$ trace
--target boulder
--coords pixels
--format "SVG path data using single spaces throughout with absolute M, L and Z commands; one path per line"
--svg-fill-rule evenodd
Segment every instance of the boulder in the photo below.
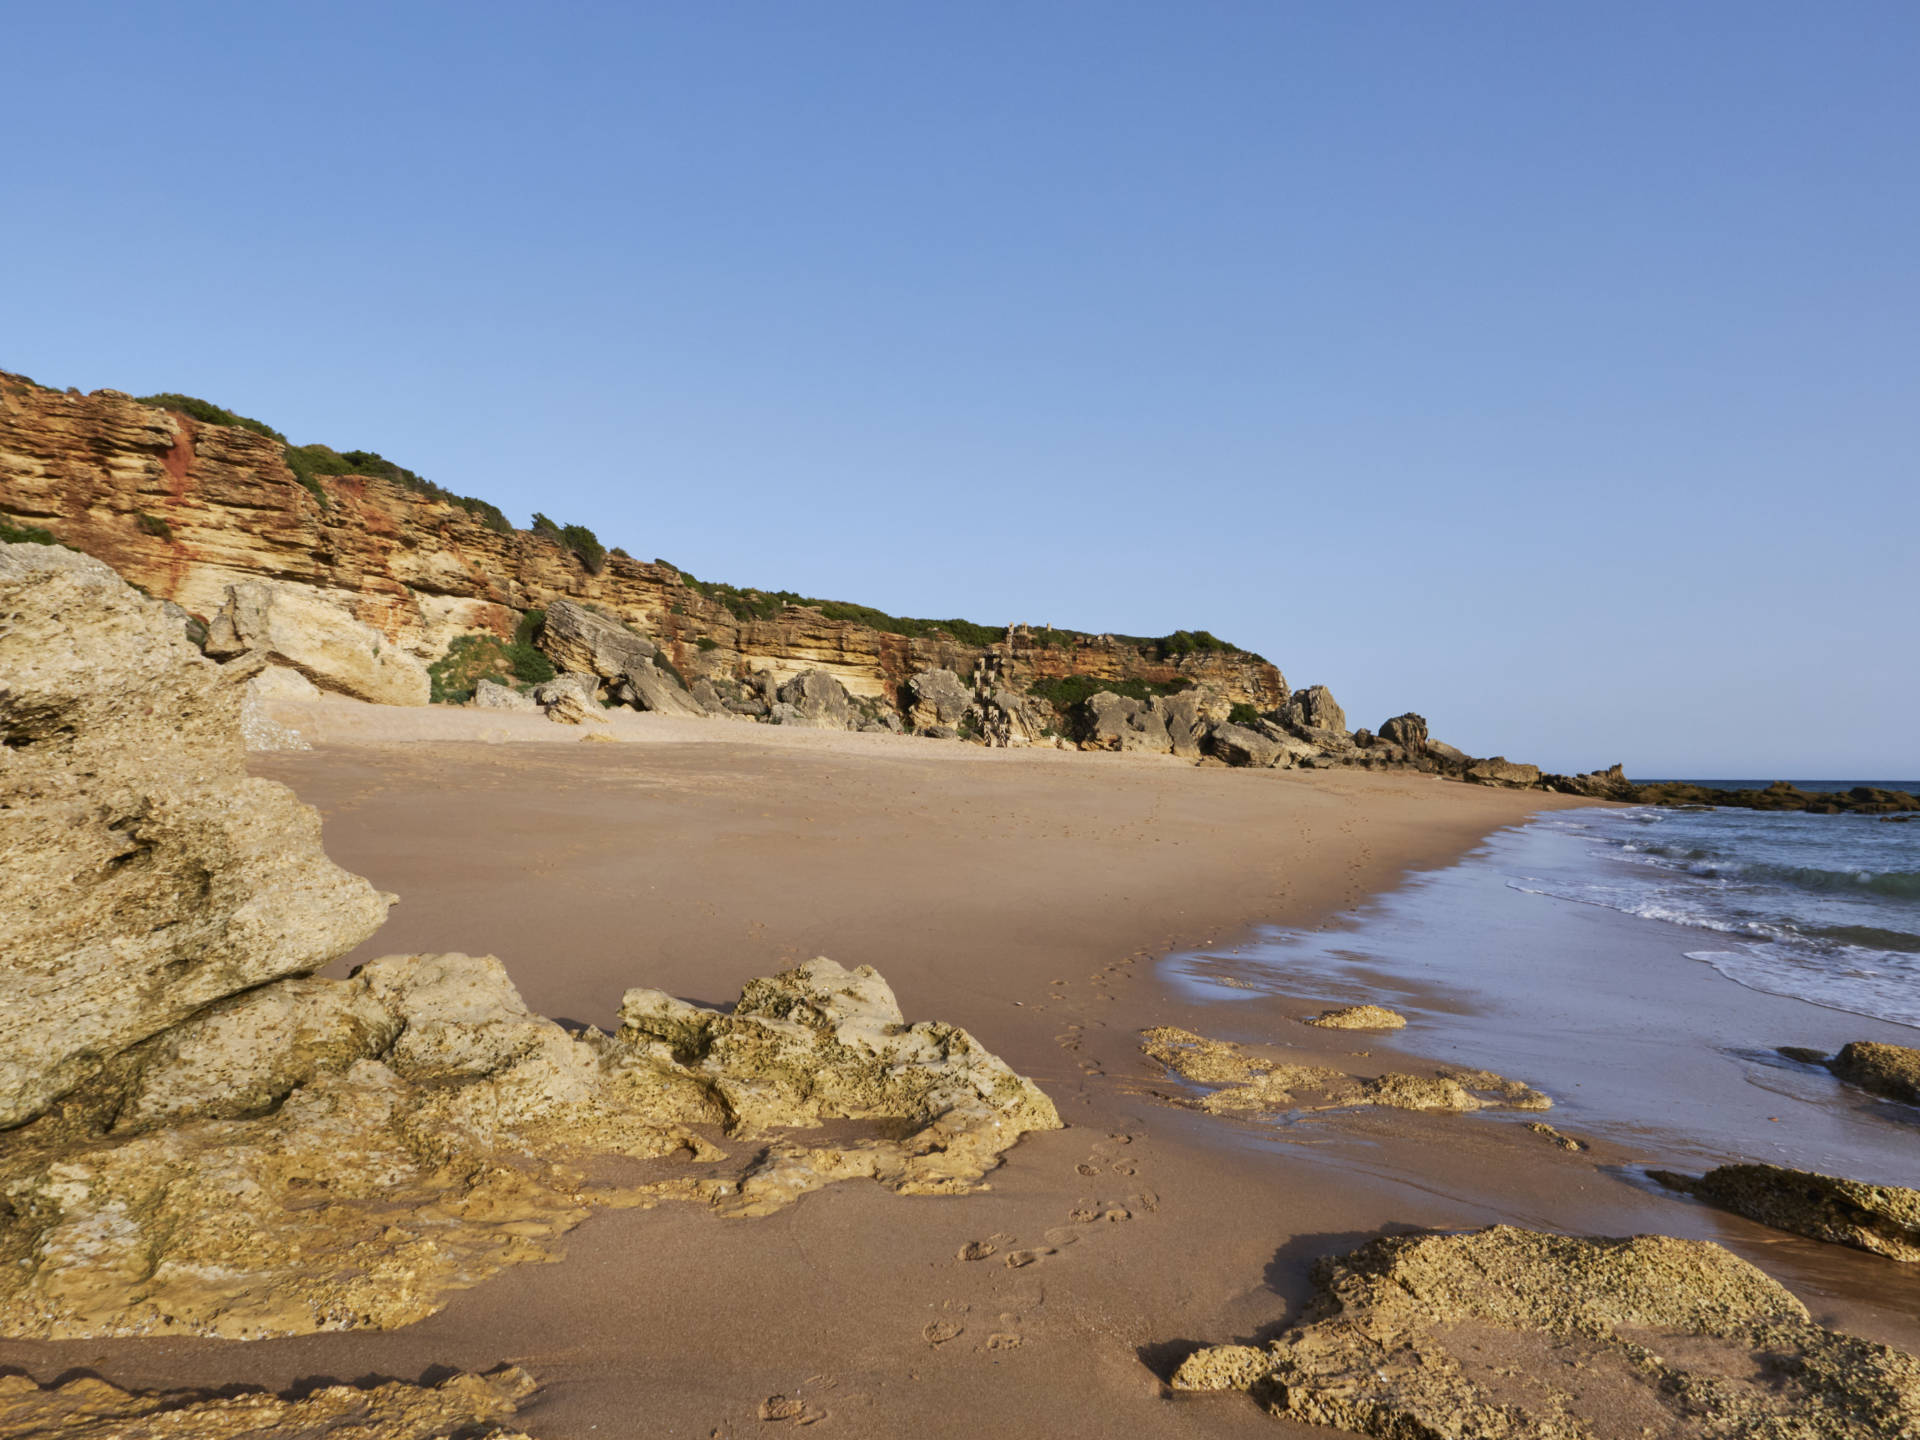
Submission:
M 1326 686 L 1316 685 L 1292 693 L 1284 710 L 1284 717 L 1288 726 L 1298 732 L 1314 736 L 1344 737 L 1348 731 L 1344 712 Z
M 1256 768 L 1272 767 L 1285 753 L 1281 743 L 1257 731 L 1232 723 L 1214 726 L 1204 741 L 1207 752 L 1231 765 Z
M 1408 757 L 1417 758 L 1425 754 L 1429 741 L 1427 721 L 1421 715 L 1408 712 L 1381 723 L 1379 739 L 1404 751 Z
M 1750 1264 L 1711 1242 L 1650 1235 L 1622 1239 L 1563 1236 L 1497 1226 L 1471 1234 L 1393 1236 L 1317 1263 L 1304 1320 L 1261 1348 L 1237 1345 L 1201 1349 L 1182 1363 L 1171 1384 L 1175 1390 L 1243 1390 L 1278 1419 L 1394 1440 L 1553 1440 L 1624 1435 L 1780 1437 L 1863 1440 L 1920 1433 L 1920 1361 L 1876 1343 L 1821 1328 L 1791 1293 Z
M 1203 752 L 1203 742 L 1210 723 L 1204 709 L 1204 698 L 1198 690 L 1187 690 L 1171 695 L 1153 697 L 1150 708 L 1168 734 L 1172 753 L 1183 758 L 1198 759 Z
M 319 688 L 378 704 L 414 706 L 428 704 L 431 686 L 426 668 L 372 627 L 355 620 L 343 610 L 299 587 L 247 580 L 228 587 L 226 602 L 210 624 L 205 654 L 220 660 L 253 653 L 299 672 Z
M 648 712 L 703 717 L 711 713 L 680 684 L 674 675 L 661 669 L 650 660 L 639 660 L 623 671 L 624 695 L 637 709 Z
M 119 1054 L 231 994 L 319 968 L 358 945 L 382 923 L 389 900 L 327 860 L 320 846 L 318 814 L 281 785 L 248 776 L 240 726 L 246 663 L 226 669 L 203 657 L 158 604 L 142 597 L 100 562 L 54 546 L 0 544 L 0 809 L 9 816 L 0 844 L 0 987 L 0 1127 L 17 1126 L 41 1113 Z
M 622 677 L 631 666 L 657 658 L 658 647 L 619 621 L 597 613 L 571 601 L 557 598 L 548 605 L 537 643 L 558 670 L 589 673 L 605 681 Z
M 267 665 L 248 682 L 249 693 L 259 701 L 311 701 L 320 699 L 322 692 L 300 672 L 281 665 Z
M 920 671 L 909 679 L 905 684 L 906 723 L 913 732 L 920 733 L 935 727 L 956 727 L 976 702 L 973 690 L 951 669 L 937 668 Z
M 530 713 L 537 713 L 541 707 L 533 697 L 509 686 L 483 677 L 477 682 L 471 705 L 475 708 Z
M 1532 788 L 1538 784 L 1541 774 L 1536 766 L 1508 762 L 1505 757 L 1498 756 L 1488 759 L 1473 760 L 1465 772 L 1467 780 L 1475 783 L 1503 788 Z
M 1605 771 L 1599 770 L 1575 776 L 1543 775 L 1541 781 L 1543 787 L 1557 792 L 1608 800 L 1631 801 L 1636 798 L 1637 788 L 1624 774 L 1623 767 L 1617 763 Z
M 1465 752 L 1444 742 L 1430 738 L 1426 741 L 1425 750 L 1428 755 L 1450 768 L 1464 768 L 1472 763 L 1472 757 Z
M 1080 708 L 1084 748 L 1164 754 L 1172 753 L 1173 741 L 1162 718 L 1149 703 L 1103 690 L 1089 697 Z
M 1336 1029 L 1366 1029 L 1389 1030 L 1404 1028 L 1407 1023 L 1405 1017 L 1387 1008 L 1370 1003 L 1333 1009 L 1307 1019 L 1304 1023 L 1321 1028 Z
M 1912 1104 L 1920 1104 L 1920 1049 L 1873 1042 L 1850 1042 L 1831 1060 L 1824 1062 L 1838 1078 L 1882 1096 Z
M 838 730 L 856 730 L 864 717 L 856 708 L 849 694 L 839 680 L 827 671 L 815 669 L 802 672 L 779 686 L 771 719 L 776 723 L 807 728 Z
M 1904 1262 L 1920 1261 L 1920 1191 L 1903 1187 L 1875 1185 L 1762 1163 L 1723 1165 L 1696 1179 L 1667 1171 L 1649 1171 L 1653 1178 L 1715 1206 L 1781 1230 L 1860 1249 Z
M 979 702 L 978 711 L 986 743 L 1005 748 L 1015 748 L 1048 743 L 1059 720 L 1053 707 L 1045 702 L 1007 686 L 996 686 L 988 697 Z

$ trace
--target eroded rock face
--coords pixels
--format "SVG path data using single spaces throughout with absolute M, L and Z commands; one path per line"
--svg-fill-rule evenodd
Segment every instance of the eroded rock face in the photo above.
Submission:
M 935 668 L 919 672 L 909 679 L 906 686 L 906 724 L 916 733 L 925 733 L 940 727 L 955 729 L 974 703 L 974 691 L 951 669 Z
M 1348 729 L 1344 712 L 1328 688 L 1322 685 L 1315 685 L 1291 693 L 1285 708 L 1285 718 L 1290 727 L 1305 734 L 1329 737 L 1345 737 Z
M 1208 1091 L 1182 1103 L 1216 1114 L 1332 1110 L 1376 1106 L 1406 1110 L 1463 1113 L 1497 1107 L 1526 1110 L 1551 1109 L 1551 1099 L 1535 1089 L 1489 1071 L 1443 1066 L 1428 1075 L 1392 1072 L 1369 1078 L 1322 1066 L 1296 1064 L 1264 1056 L 1244 1045 L 1212 1039 L 1175 1027 L 1159 1027 L 1142 1033 L 1142 1051 L 1184 1079 Z
M 1302 1323 L 1263 1347 L 1227 1346 L 1198 1351 L 1175 1373 L 1174 1389 L 1244 1389 L 1277 1417 L 1395 1440 L 1583 1440 L 1635 1436 L 1767 1437 L 1771 1440 L 1878 1440 L 1920 1432 L 1920 1359 L 1815 1325 L 1800 1301 L 1757 1269 L 1715 1244 L 1657 1236 L 1605 1239 L 1558 1236 L 1500 1226 L 1469 1235 L 1393 1237 L 1320 1262 L 1314 1274 L 1317 1293 Z
M 226 601 L 209 625 L 206 653 L 216 658 L 231 658 L 251 651 L 295 671 L 321 689 L 380 704 L 413 706 L 428 704 L 431 686 L 425 667 L 377 631 L 316 594 L 296 587 L 261 581 L 248 581 L 228 587 Z
M 557 599 L 548 604 L 537 644 L 561 672 L 585 672 L 606 680 L 618 679 L 630 666 L 652 661 L 660 654 L 657 646 L 620 623 L 566 599 Z
M 839 730 L 858 729 L 863 717 L 854 705 L 848 691 L 835 676 L 824 670 L 815 669 L 802 672 L 779 686 L 771 718 L 777 723 L 808 728 Z
M 1905 1262 L 1920 1261 L 1920 1191 L 1898 1186 L 1881 1186 L 1759 1163 L 1721 1166 L 1696 1179 L 1666 1171 L 1649 1172 L 1658 1180 L 1713 1205 L 1782 1230 L 1867 1251 Z
M 528 1440 L 508 1422 L 537 1386 L 525 1372 L 510 1367 L 485 1375 L 457 1374 L 431 1386 L 394 1381 L 375 1385 L 327 1385 L 292 1399 L 266 1393 L 129 1392 L 87 1375 L 43 1387 L 20 1375 L 0 1376 L 0 1440 L 214 1440 L 441 1440 L 453 1434 L 473 1440 Z
M 224 669 L 201 656 L 159 604 L 143 598 L 97 561 L 54 547 L 0 544 L 0 894 L 0 1027 L 0 1129 L 29 1121 L 120 1053 L 228 995 L 323 966 L 370 935 L 385 916 L 388 900 L 327 860 L 319 845 L 319 818 L 283 786 L 247 776 L 240 731 L 247 663 Z
M 1279 742 L 1259 732 L 1237 724 L 1227 723 L 1215 727 L 1207 737 L 1206 745 L 1209 752 L 1231 765 L 1258 768 L 1273 766 L 1284 758 L 1285 751 Z

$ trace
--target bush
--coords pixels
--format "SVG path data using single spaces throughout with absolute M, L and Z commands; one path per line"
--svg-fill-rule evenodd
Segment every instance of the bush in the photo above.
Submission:
M 199 398 L 173 393 L 164 393 L 135 398 L 137 403 L 154 406 L 185 415 L 202 423 L 237 427 L 284 443 L 287 437 L 263 422 L 237 414 Z
M 169 541 L 173 538 L 170 524 L 163 518 L 139 511 L 135 517 L 137 528 L 147 535 Z
M 718 643 L 708 636 L 700 636 L 695 643 L 697 649 L 703 653 L 712 651 L 718 648 Z
M 446 654 L 429 666 L 431 703 L 458 704 L 471 700 L 480 680 L 489 679 L 523 688 L 554 678 L 555 672 L 550 661 L 517 634 L 511 642 L 489 634 L 471 634 L 455 637 Z
M 1192 687 L 1193 682 L 1185 678 L 1164 682 L 1137 680 L 1111 680 L 1082 675 L 1071 675 L 1054 679 L 1033 681 L 1028 688 L 1028 693 L 1047 702 L 1063 717 L 1095 694 L 1105 691 L 1146 702 L 1156 695 L 1170 695 Z
M 590 574 L 598 575 L 604 568 L 607 553 L 591 529 L 581 525 L 569 524 L 560 530 L 561 543 L 575 555 Z
M 1248 727 L 1256 726 L 1261 718 L 1259 711 L 1252 704 L 1244 702 L 1235 702 L 1231 707 L 1229 719 L 1232 724 Z
M 51 531 L 40 527 L 12 524 L 4 517 L 0 515 L 0 542 L 9 543 L 24 543 L 46 545 L 55 545 L 59 543 Z

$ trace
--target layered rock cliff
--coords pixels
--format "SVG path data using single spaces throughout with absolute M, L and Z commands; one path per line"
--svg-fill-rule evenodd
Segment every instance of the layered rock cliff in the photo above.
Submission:
M 596 606 L 647 635 L 683 677 L 741 680 L 765 672 L 778 684 L 813 669 L 833 675 L 854 695 L 897 707 L 902 685 L 917 673 L 941 668 L 967 676 L 987 668 L 1020 691 L 1033 682 L 1079 675 L 1100 681 L 1207 684 L 1232 701 L 1266 711 L 1286 703 L 1288 691 L 1279 670 L 1259 657 L 1230 648 L 1008 627 L 987 643 L 976 627 L 872 624 L 827 610 L 857 611 L 702 584 L 665 562 L 591 553 L 586 559 L 554 536 L 504 527 L 491 507 L 377 475 L 295 475 L 282 440 L 238 425 L 214 424 L 110 390 L 64 393 L 0 372 L 0 522 L 48 529 L 60 542 L 103 560 L 149 594 L 211 621 L 227 602 L 229 586 L 264 580 L 309 590 L 423 662 L 438 658 L 462 634 L 512 635 L 523 616 L 564 598 Z

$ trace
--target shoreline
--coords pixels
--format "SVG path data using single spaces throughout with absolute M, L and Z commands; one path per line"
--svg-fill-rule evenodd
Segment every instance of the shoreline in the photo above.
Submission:
M 1155 757 L 1056 755 L 801 731 L 766 745 L 761 727 L 698 744 L 375 744 L 255 757 L 254 772 L 285 781 L 325 812 L 328 853 L 403 901 L 351 963 L 417 948 L 499 954 L 534 1011 L 605 1026 L 625 986 L 650 984 L 710 1005 L 745 979 L 818 954 L 878 968 L 909 1015 L 959 1023 L 1054 1097 L 1070 1129 L 1023 1139 L 979 1195 L 899 1198 L 863 1184 L 837 1184 L 766 1220 L 728 1221 L 684 1205 L 597 1214 L 569 1236 L 563 1262 L 512 1268 L 407 1329 L 239 1343 L 197 1340 L 0 1342 L 0 1361 L 45 1379 L 78 1366 L 139 1386 L 255 1384 L 278 1390 L 314 1379 L 523 1364 L 543 1385 L 520 1422 L 543 1440 L 632 1433 L 734 1436 L 767 1432 L 758 1409 L 771 1395 L 809 1396 L 832 1433 L 1306 1435 L 1233 1396 L 1168 1399 L 1161 1385 L 1184 1347 L 1268 1334 L 1305 1295 L 1310 1261 L 1384 1229 L 1512 1221 L 1620 1234 L 1619 1223 L 1734 1242 L 1861 1332 L 1913 1346 L 1890 1310 L 1852 1292 L 1865 1257 L 1781 1235 L 1621 1181 L 1612 1150 L 1568 1157 L 1501 1119 L 1378 1111 L 1327 1119 L 1278 1139 L 1155 1100 L 1163 1074 L 1139 1053 L 1137 1031 L 1155 1024 L 1205 1026 L 1218 1008 L 1183 999 L 1157 978 L 1169 953 L 1242 944 L 1262 924 L 1322 925 L 1453 864 L 1503 829 L 1588 800 L 1460 785 L 1421 776 L 1199 769 Z M 1367 1037 L 1289 1026 L 1284 1039 L 1304 1055 L 1351 1065 Z M 1290 993 L 1265 1006 L 1273 1024 L 1312 1002 Z M 1005 1236 L 985 1263 L 957 1259 L 963 1245 Z M 1075 1225 L 1084 1203 L 1126 1219 Z M 1047 1252 L 1031 1265 L 1004 1265 L 1014 1246 Z M 940 1321 L 962 1326 L 951 1340 L 929 1341 Z

